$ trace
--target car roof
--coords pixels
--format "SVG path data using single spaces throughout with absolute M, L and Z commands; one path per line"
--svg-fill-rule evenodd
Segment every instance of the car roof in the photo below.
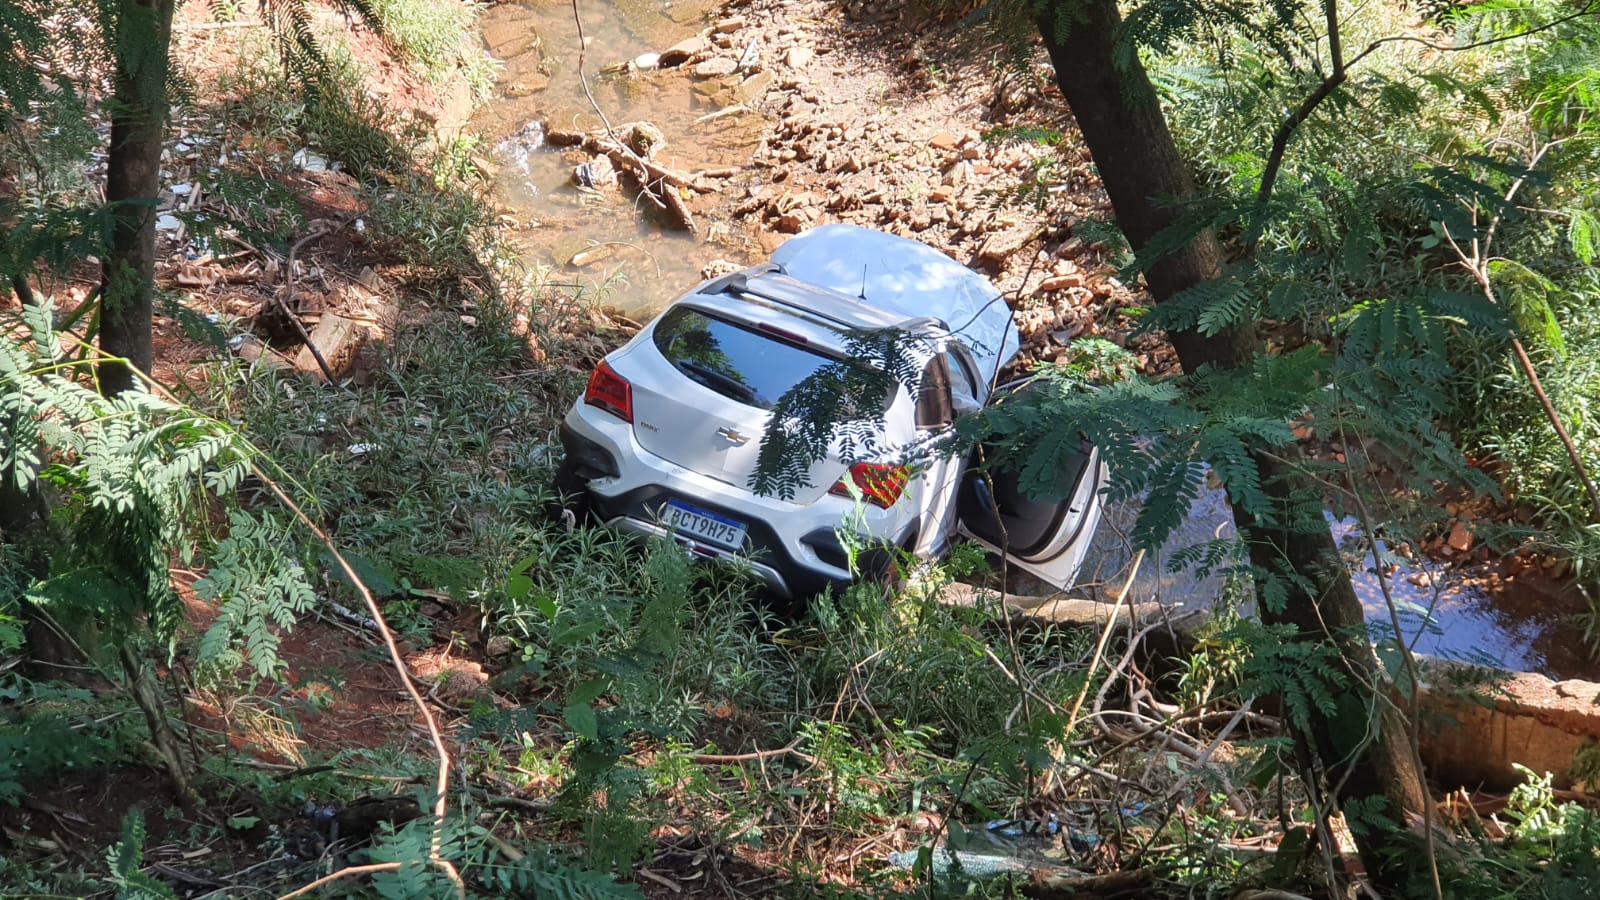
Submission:
M 744 270 L 709 283 L 700 293 L 707 294 L 734 292 L 756 299 L 774 302 L 789 308 L 790 313 L 801 313 L 823 319 L 839 329 L 872 329 L 888 327 L 905 327 L 910 324 L 905 317 L 846 295 L 788 276 L 775 266 L 767 265 Z
M 984 376 L 992 379 L 1021 346 L 1009 309 L 996 288 L 985 278 L 926 243 L 858 226 L 834 224 L 812 229 L 787 240 L 772 254 L 772 262 L 790 279 L 820 287 L 858 307 L 874 307 L 898 325 L 917 317 L 931 317 L 941 321 L 970 348 Z

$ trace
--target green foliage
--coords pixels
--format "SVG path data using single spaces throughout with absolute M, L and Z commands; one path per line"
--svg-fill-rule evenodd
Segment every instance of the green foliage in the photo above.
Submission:
M 59 496 L 57 520 L 76 540 L 52 558 L 50 576 L 26 589 L 33 602 L 45 604 L 59 617 L 86 619 L 102 624 L 120 645 L 141 622 L 159 643 L 170 638 L 180 615 L 167 576 L 168 554 L 179 545 L 180 525 L 206 488 L 225 493 L 238 486 L 252 449 L 225 426 L 136 388 L 109 400 L 68 377 L 74 368 L 65 362 L 46 307 L 34 306 L 0 324 L 6 329 L 0 344 L 0 402 L 5 433 L 0 469 L 11 473 L 16 491 L 28 492 L 36 482 L 49 485 Z
M 780 397 L 771 409 L 772 423 L 763 434 L 756 468 L 750 478 L 750 488 L 758 493 L 790 500 L 799 488 L 807 486 L 811 465 L 833 452 L 849 463 L 878 459 L 885 454 L 902 450 L 879 446 L 884 411 L 897 392 L 918 384 L 928 339 L 895 328 L 847 333 L 845 357 L 822 366 Z
M 278 655 L 279 631 L 292 629 L 298 615 L 312 608 L 316 602 L 302 567 L 295 559 L 284 528 L 269 519 L 263 522 L 237 509 L 229 515 L 228 534 L 211 552 L 209 573 L 193 585 L 197 597 L 217 604 L 217 617 L 202 637 L 196 650 L 200 661 L 222 673 L 230 673 L 247 662 L 259 678 L 275 677 L 282 665 Z
M 70 772 L 90 769 L 127 753 L 139 738 L 119 716 L 127 710 L 125 706 L 111 706 L 86 691 L 18 679 L 0 685 L 0 696 L 10 706 L 0 718 L 0 803 L 15 805 L 30 791 L 30 787 Z
M 136 808 L 129 811 L 122 820 L 120 841 L 106 852 L 106 859 L 116 891 L 116 900 L 176 900 L 176 895 L 165 884 L 142 871 L 144 845 L 146 836 L 144 812 Z

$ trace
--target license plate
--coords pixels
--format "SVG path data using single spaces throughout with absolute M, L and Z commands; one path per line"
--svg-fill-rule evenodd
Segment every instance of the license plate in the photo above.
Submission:
M 678 501 L 668 501 L 661 511 L 661 523 L 682 535 L 699 539 L 731 549 L 742 549 L 747 527 L 739 522 Z

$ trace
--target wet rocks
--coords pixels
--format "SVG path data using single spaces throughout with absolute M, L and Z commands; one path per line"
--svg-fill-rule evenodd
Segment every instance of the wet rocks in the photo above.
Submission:
M 670 68 L 678 66 L 703 56 L 711 51 L 712 45 L 708 36 L 698 35 L 684 40 L 660 53 L 656 63 L 662 68 Z
M 540 35 L 525 22 L 513 20 L 491 20 L 482 25 L 480 32 L 485 46 L 496 59 L 504 60 L 524 54 L 541 47 Z
M 711 79 L 734 74 L 738 68 L 738 61 L 727 57 L 715 56 L 704 60 L 695 64 L 691 71 L 696 78 Z

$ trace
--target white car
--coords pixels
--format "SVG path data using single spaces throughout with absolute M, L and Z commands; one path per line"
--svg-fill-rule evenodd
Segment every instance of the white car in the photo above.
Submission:
M 560 427 L 565 456 L 557 486 L 582 494 L 591 511 L 614 526 L 645 534 L 669 536 L 700 557 L 744 559 L 777 593 L 798 599 L 883 572 L 895 548 L 929 560 L 944 555 L 954 535 L 964 534 L 994 549 L 1005 548 L 1010 562 L 1063 589 L 1072 586 L 1098 523 L 1105 467 L 1088 441 L 1064 483 L 1074 485 L 1062 502 L 1037 501 L 1020 495 L 1012 472 L 980 477 L 965 458 L 934 454 L 906 463 L 904 448 L 923 447 L 1001 394 L 990 387 L 1020 344 L 1007 306 L 988 280 L 921 242 L 853 226 L 828 224 L 787 240 L 768 263 L 702 283 L 674 302 L 626 344 L 603 359 Z M 751 490 L 760 445 L 777 399 L 821 368 L 849 357 L 849 334 L 888 327 L 910 332 L 922 373 L 918 384 L 895 388 L 882 409 L 881 458 L 842 459 L 839 440 L 787 499 Z M 881 548 L 861 555 L 852 573 L 849 546 Z

